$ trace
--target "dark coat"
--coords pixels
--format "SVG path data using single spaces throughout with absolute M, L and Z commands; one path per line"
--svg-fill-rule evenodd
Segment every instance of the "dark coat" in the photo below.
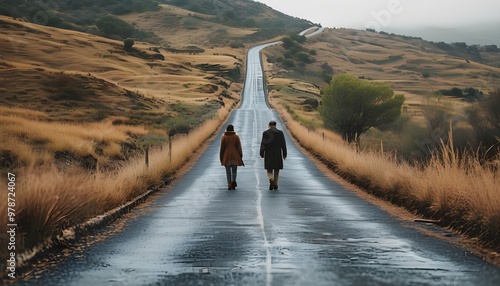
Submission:
M 243 156 L 241 142 L 239 136 L 233 131 L 226 131 L 223 135 L 221 140 L 220 149 L 220 159 L 221 165 L 226 166 L 242 166 L 243 162 L 242 158 Z
M 275 169 L 283 169 L 283 159 L 286 159 L 287 155 L 287 151 L 285 139 L 283 132 L 279 130 L 275 127 L 270 127 L 269 129 L 263 132 L 261 144 L 260 149 L 260 156 L 264 158 L 264 167 L 266 170 Z

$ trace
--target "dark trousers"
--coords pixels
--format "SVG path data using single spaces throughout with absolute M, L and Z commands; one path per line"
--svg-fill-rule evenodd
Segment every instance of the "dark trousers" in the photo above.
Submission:
M 236 181 L 237 175 L 237 166 L 225 166 L 226 170 L 227 183 L 230 184 L 231 184 L 232 181 Z

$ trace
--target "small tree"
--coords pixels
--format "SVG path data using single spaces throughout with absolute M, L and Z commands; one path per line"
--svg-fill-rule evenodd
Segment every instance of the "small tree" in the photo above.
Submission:
M 306 63 L 311 63 L 312 61 L 312 60 L 309 55 L 310 54 L 308 54 L 304 52 L 300 52 L 295 55 L 295 57 L 300 61 Z
M 133 46 L 135 43 L 136 42 L 132 39 L 128 38 L 123 41 L 124 45 L 124 49 L 127 50 L 131 50 Z
M 282 63 L 284 67 L 291 68 L 295 67 L 296 66 L 295 62 L 291 59 L 285 59 Z
M 282 38 L 282 45 L 285 49 L 289 49 L 292 48 L 295 44 L 293 39 L 287 36 L 286 36 Z
M 496 88 L 490 93 L 488 98 L 476 105 L 470 106 L 467 110 L 467 117 L 475 133 L 477 142 L 481 152 L 485 152 L 485 154 L 491 154 L 486 157 L 496 156 L 500 156 L 500 145 L 498 141 L 500 137 L 500 89 Z
M 371 128 L 390 123 L 399 117 L 401 113 L 401 108 L 405 99 L 403 95 L 395 95 L 393 91 L 389 85 L 385 83 L 371 82 L 359 79 L 349 74 L 341 74 L 333 78 L 330 84 L 323 88 L 323 93 L 322 100 L 323 104 L 320 108 L 320 113 L 324 121 L 325 127 L 339 132 L 344 140 L 350 143 L 354 142 L 359 145 L 359 140 L 360 136 Z
M 96 25 L 100 31 L 104 33 L 107 36 L 111 36 L 115 35 L 124 38 L 131 37 L 135 30 L 134 27 L 125 21 L 110 15 L 108 15 L 101 18 L 96 21 Z
M 295 34 L 291 36 L 292 39 L 298 43 L 303 43 L 308 39 L 303 35 L 301 35 Z

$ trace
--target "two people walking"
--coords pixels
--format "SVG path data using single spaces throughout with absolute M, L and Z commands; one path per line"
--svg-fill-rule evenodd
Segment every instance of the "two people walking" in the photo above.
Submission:
M 268 129 L 263 132 L 260 148 L 260 157 L 264 159 L 264 168 L 266 169 L 269 180 L 269 190 L 277 190 L 278 186 L 280 170 L 283 169 L 283 160 L 287 158 L 287 151 L 286 144 L 283 132 L 276 127 L 276 121 L 273 120 L 269 122 Z M 228 190 L 235 189 L 237 185 L 236 181 L 237 175 L 237 166 L 245 166 L 242 159 L 243 155 L 240 138 L 236 133 L 233 125 L 228 125 L 221 139 L 220 152 L 220 162 L 226 169 L 226 175 L 228 186 Z

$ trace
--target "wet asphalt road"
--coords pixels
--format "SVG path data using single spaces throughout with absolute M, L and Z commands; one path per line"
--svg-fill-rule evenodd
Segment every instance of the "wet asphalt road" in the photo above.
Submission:
M 221 132 L 187 174 L 167 190 L 155 196 L 140 210 L 140 214 L 126 222 L 121 231 L 76 255 L 71 255 L 66 261 L 44 273 L 38 279 L 18 282 L 24 285 L 500 285 L 500 269 L 485 263 L 479 258 L 442 240 L 424 234 L 411 226 L 409 222 L 392 217 L 378 207 L 371 205 L 326 176 L 298 150 L 287 135 L 289 154 L 280 178 L 279 191 L 268 191 L 268 182 L 259 153 L 261 135 L 270 119 L 278 120 L 278 128 L 284 129 L 277 114 L 268 107 L 264 98 L 261 70 L 258 55 L 260 47 L 249 51 L 247 80 L 242 105 L 231 114 L 227 124 L 233 124 L 242 141 L 246 167 L 238 168 L 238 188 L 232 192 L 227 190 L 224 167 L 220 166 L 218 152 Z

